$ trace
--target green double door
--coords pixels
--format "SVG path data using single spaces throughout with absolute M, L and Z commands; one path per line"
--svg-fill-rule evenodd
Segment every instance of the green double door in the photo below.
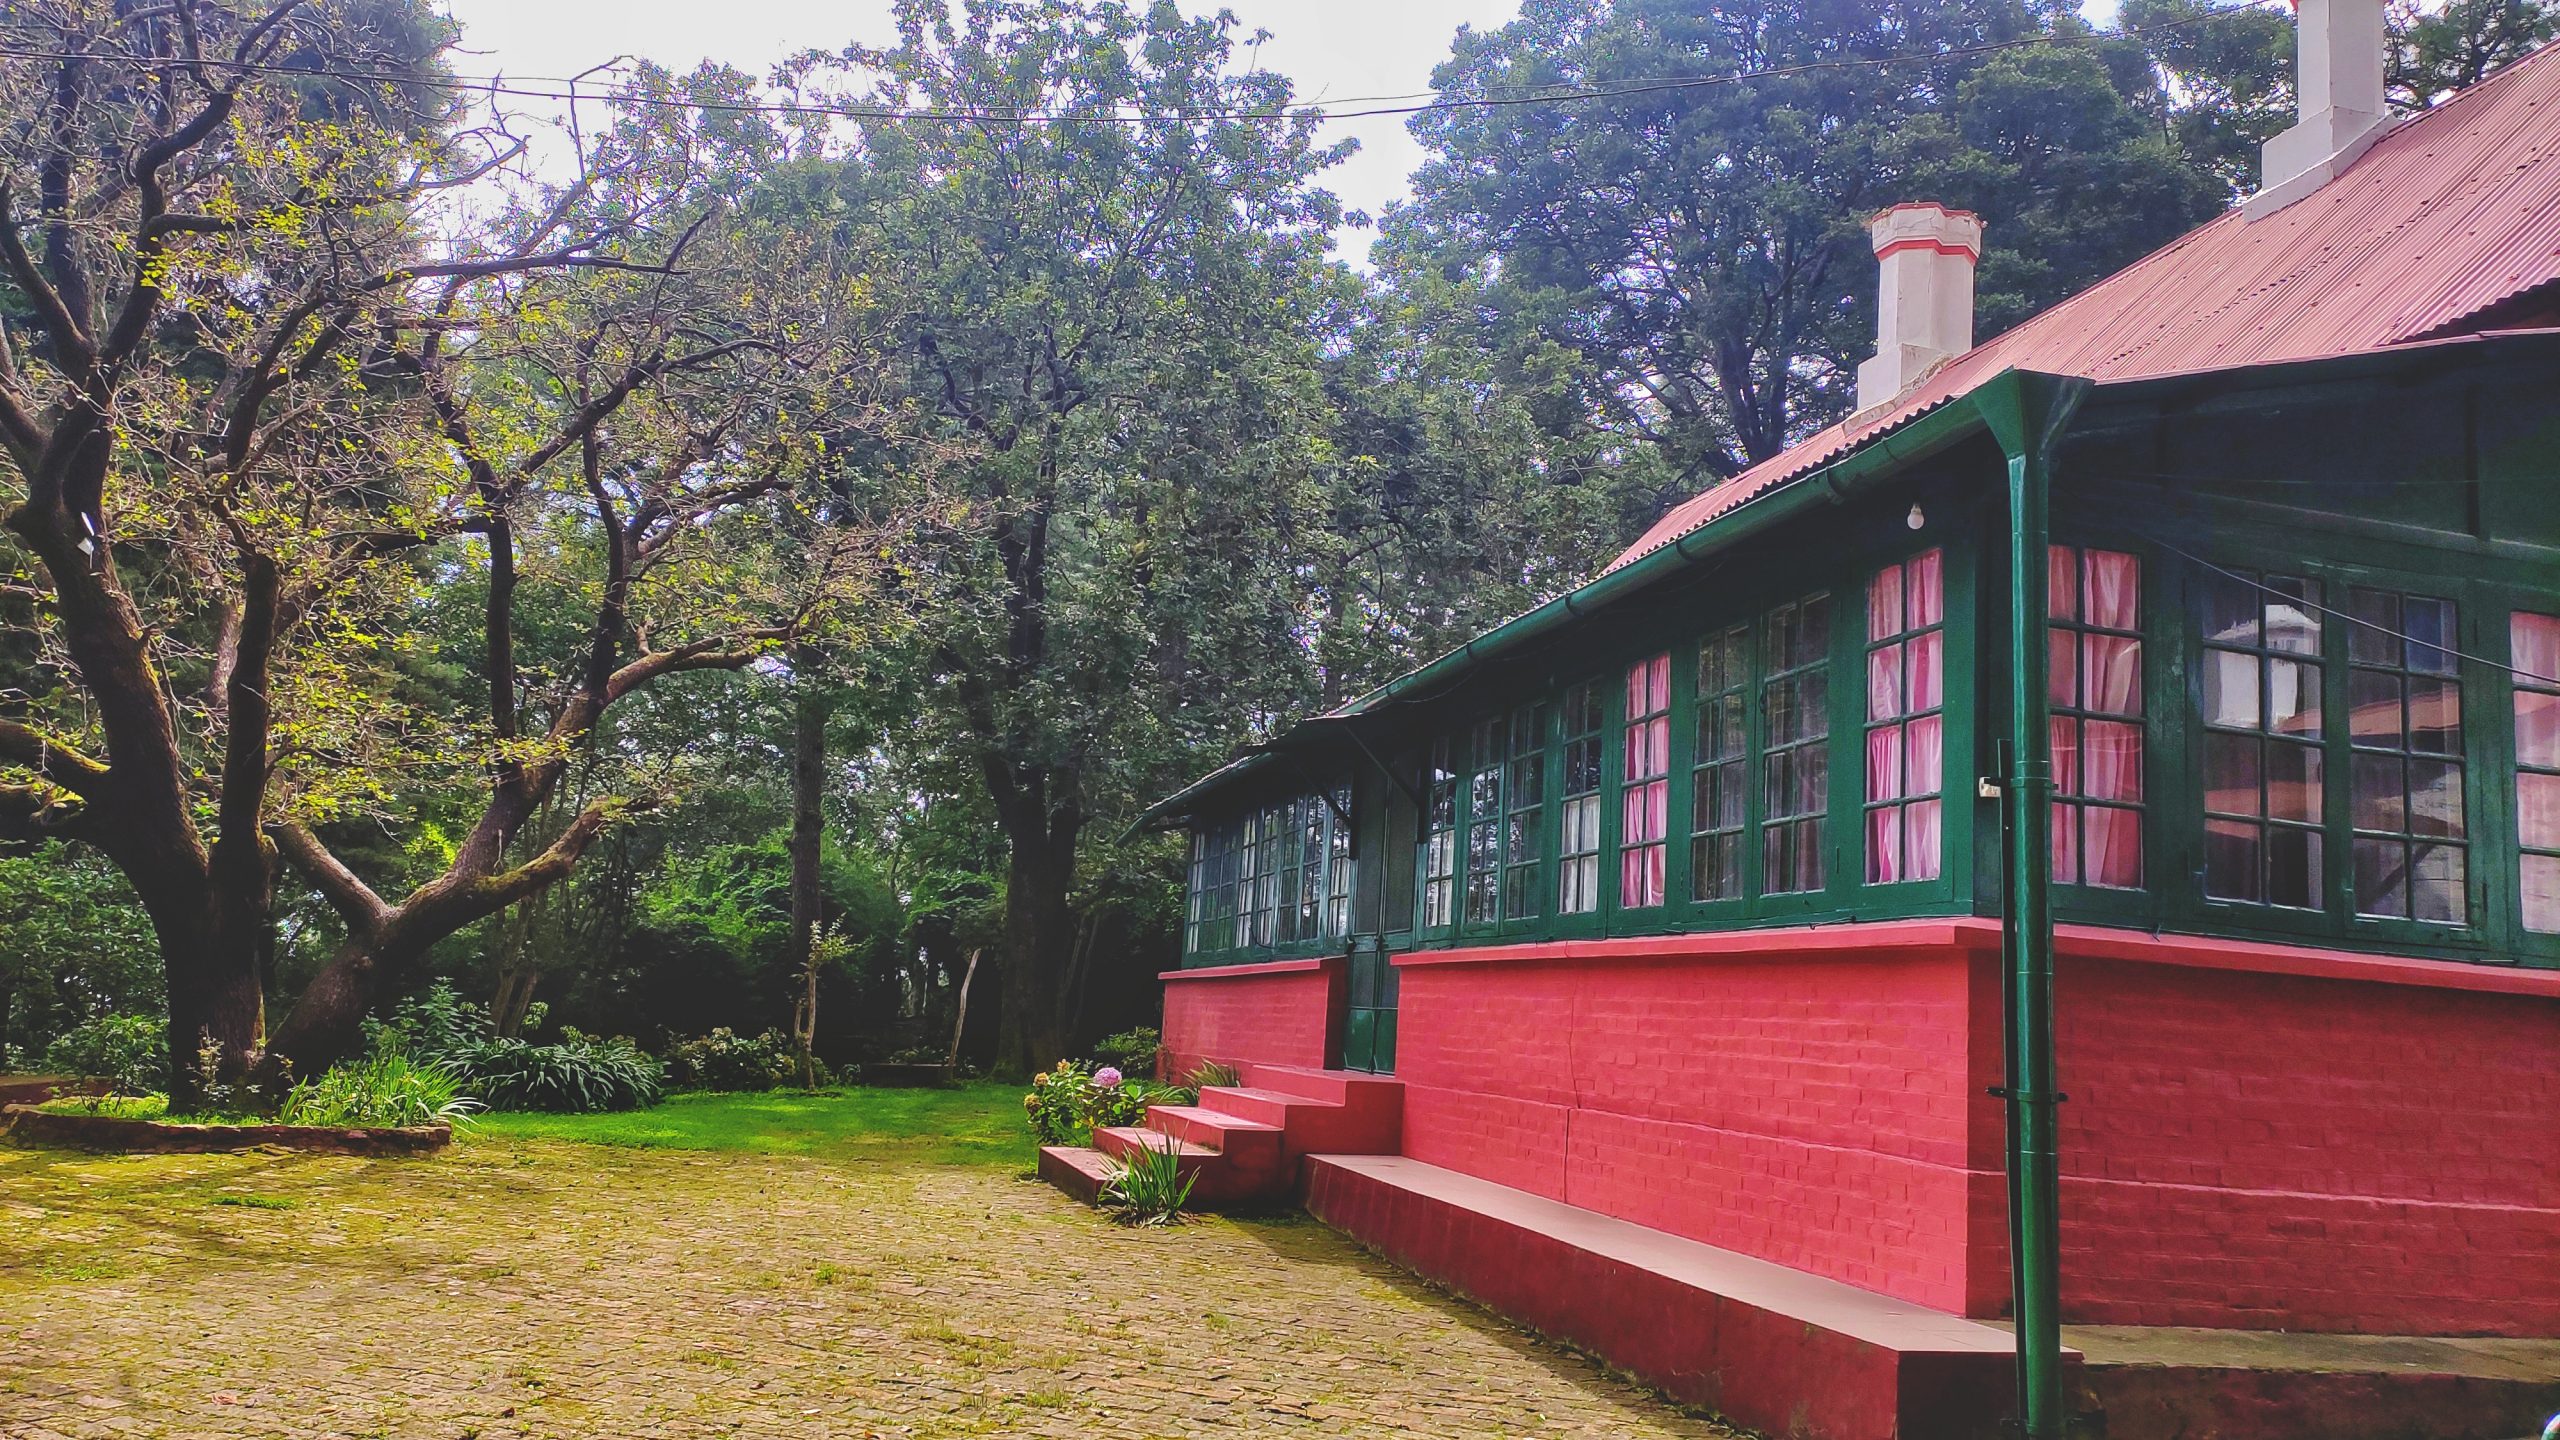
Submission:
M 1348 991 L 1342 1065 L 1347 1069 L 1379 1074 L 1393 1073 L 1396 1048 L 1398 975 L 1388 952 L 1376 937 L 1357 938 L 1348 958 Z

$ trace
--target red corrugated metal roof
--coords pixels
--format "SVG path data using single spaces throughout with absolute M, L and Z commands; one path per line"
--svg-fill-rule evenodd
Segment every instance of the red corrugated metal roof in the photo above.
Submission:
M 2250 221 L 2236 208 L 2018 327 L 1959 356 L 1894 403 L 1825 430 L 1675 508 L 1612 564 L 1612 569 L 1686 534 L 1719 515 L 2011 369 L 2082 376 L 2105 382 L 2361 353 L 2460 330 L 2466 320 L 2560 276 L 2560 44 L 2554 44 L 2509 66 L 2434 109 L 2404 120 L 2330 183 L 2280 211 Z

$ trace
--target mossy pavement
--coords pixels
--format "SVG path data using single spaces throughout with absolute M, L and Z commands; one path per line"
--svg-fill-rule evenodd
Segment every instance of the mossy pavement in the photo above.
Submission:
M 0 1146 L 0 1438 L 101 1436 L 750 1437 L 1729 1436 L 1583 1359 L 1432 1291 L 1305 1219 L 1207 1219 L 1171 1230 L 1131 1232 L 1023 1177 L 1029 1149 L 1004 1130 L 1009 1094 L 969 1092 L 936 1100 L 803 1099 L 700 1100 L 589 1126 L 567 1121 L 496 1121 L 434 1160 L 377 1160 L 272 1154 L 112 1157 Z

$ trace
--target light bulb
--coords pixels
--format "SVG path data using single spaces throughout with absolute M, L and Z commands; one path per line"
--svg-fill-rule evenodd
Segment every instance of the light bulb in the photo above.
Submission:
M 1915 532 L 1921 530 L 1927 521 L 1922 507 L 1916 503 L 1911 507 L 1906 518 L 1907 528 Z

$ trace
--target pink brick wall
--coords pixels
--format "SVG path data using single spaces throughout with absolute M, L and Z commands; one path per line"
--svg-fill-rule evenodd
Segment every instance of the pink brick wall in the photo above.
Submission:
M 2560 1335 L 2560 999 L 2064 956 L 2056 977 L 2058 1070 L 2069 1101 L 2061 1110 L 2066 1315 L 2092 1323 L 2201 1324 L 2328 1331 Z
M 2066 1319 L 2083 1322 L 2407 1333 L 2560 1335 L 2560 985 L 2547 975 L 2065 927 L 2057 980 Z M 1569 942 L 1417 956 L 1403 966 L 1398 1079 L 1404 1082 L 1404 1153 L 1432 1163 L 1931 1306 L 1987 1317 L 2007 1309 L 2002 1106 L 1985 1092 L 2000 1080 L 2001 1021 L 1996 929 L 1975 920 L 1631 941 Z M 1167 1045 L 1183 1056 L 1317 1066 L 1328 1059 L 1341 970 L 1300 965 L 1167 984 Z
M 1430 1162 L 1730 1249 L 1945 1309 L 1997 1298 L 1969 1267 L 1968 1229 L 1982 1161 L 1978 1115 L 1994 1076 L 1983 1071 L 1974 1018 L 1986 992 L 1996 1020 L 1997 973 L 1982 959 L 1945 943 L 1943 924 L 1919 932 L 1872 927 L 1847 948 L 1833 948 L 1843 932 L 1780 932 L 1707 954 L 1664 954 L 1684 941 L 1540 947 L 1555 959 L 1409 964 L 1403 968 L 1398 1076 L 1406 1084 L 1405 1153 Z M 1910 934 L 1913 942 L 1874 948 L 1874 932 Z
M 1344 983 L 1343 962 L 1338 956 L 1321 959 L 1166 973 L 1163 1037 L 1176 1076 L 1206 1058 L 1233 1065 L 1247 1062 L 1321 1068 L 1332 1061 L 1337 989 Z

